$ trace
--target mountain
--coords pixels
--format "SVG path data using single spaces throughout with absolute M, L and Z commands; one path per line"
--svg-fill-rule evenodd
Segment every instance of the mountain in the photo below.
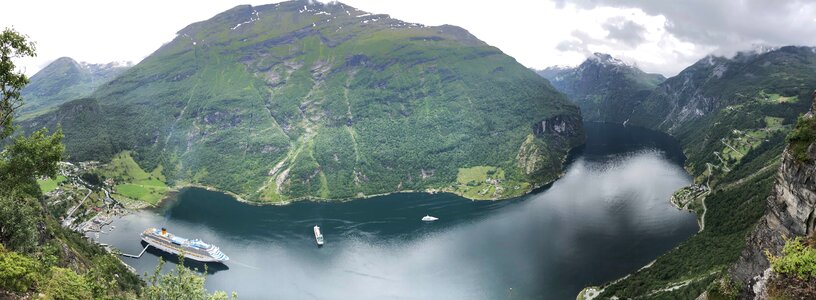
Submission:
M 811 109 L 811 92 L 816 86 L 816 48 L 788 46 L 761 52 L 744 52 L 731 58 L 708 56 L 660 84 L 654 91 L 636 106 L 627 124 L 631 126 L 643 126 L 669 133 L 679 140 L 687 157 L 686 168 L 694 178 L 694 185 L 681 189 L 674 194 L 671 201 L 679 207 L 696 212 L 701 226 L 700 232 L 669 251 L 652 263 L 627 277 L 604 286 L 600 297 L 632 298 L 646 295 L 650 298 L 675 299 L 693 299 L 704 293 L 714 299 L 724 295 L 729 299 L 747 291 L 751 277 L 768 266 L 756 260 L 766 250 L 778 253 L 781 228 L 795 228 L 794 232 L 806 227 L 795 223 L 807 218 L 808 206 L 800 200 L 792 200 L 809 188 L 801 183 L 810 181 L 806 164 L 792 162 L 792 156 L 807 161 L 810 142 L 795 142 L 786 150 L 786 139 L 795 141 L 802 131 L 797 123 L 798 117 Z M 762 216 L 775 210 L 781 224 L 774 224 L 774 219 Z M 765 223 L 776 225 L 772 231 L 761 229 Z M 779 212 L 784 211 L 793 212 L 794 218 Z
M 773 271 L 767 255 L 782 256 L 784 246 L 791 238 L 812 236 L 816 226 L 816 197 L 816 186 L 812 179 L 816 170 L 816 121 L 813 117 L 814 108 L 810 112 L 798 121 L 795 129 L 788 139 L 789 143 L 782 155 L 782 160 L 777 172 L 772 190 L 766 201 L 766 212 L 748 238 L 747 245 L 736 264 L 728 270 L 734 279 L 744 287 L 743 292 L 751 296 L 757 296 L 764 299 L 769 297 L 768 293 L 782 293 L 786 288 L 779 290 L 779 286 L 786 286 L 790 284 L 785 277 L 791 275 Z M 816 294 L 810 289 L 801 289 L 797 292 L 805 291 L 808 295 L 796 295 L 812 299 Z M 798 285 L 790 285 L 790 292 L 796 292 Z M 816 92 L 814 94 L 814 106 L 816 106 Z
M 45 110 L 56 107 L 65 102 L 90 95 L 97 87 L 111 80 L 129 68 L 130 64 L 115 63 L 99 64 L 79 63 L 71 58 L 63 57 L 54 61 L 31 77 L 30 82 L 21 92 L 24 104 L 21 108 L 22 115 L 40 110 Z
M 758 145 L 780 126 L 791 126 L 799 115 L 808 110 L 810 92 L 816 84 L 816 48 L 789 46 L 766 52 L 743 52 L 731 58 L 708 56 L 663 83 L 635 109 L 631 116 L 629 124 L 659 129 L 670 133 L 689 146 L 686 151 L 693 174 L 703 172 L 708 162 L 727 170 L 750 149 Z
M 580 111 L 546 81 L 494 47 L 488 45 L 461 28 L 448 25 L 430 27 L 364 12 L 341 3 L 323 4 L 311 1 L 293 1 L 261 6 L 242 5 L 182 29 L 173 40 L 87 97 L 63 104 L 58 110 L 27 121 L 26 128 L 62 125 L 71 160 L 107 160 L 127 150 L 143 170 L 162 174 L 171 185 L 208 185 L 255 201 L 280 202 L 306 198 L 335 199 L 411 190 L 444 190 L 475 198 L 503 198 L 519 195 L 558 176 L 567 151 L 583 141 Z
M 555 88 L 564 93 L 581 108 L 582 114 L 586 121 L 622 123 L 626 121 L 636 105 L 652 92 L 654 88 L 666 78 L 661 75 L 646 73 L 607 54 L 596 53 L 580 65 L 574 68 L 566 67 L 551 67 L 536 72 L 541 76 L 548 79 Z

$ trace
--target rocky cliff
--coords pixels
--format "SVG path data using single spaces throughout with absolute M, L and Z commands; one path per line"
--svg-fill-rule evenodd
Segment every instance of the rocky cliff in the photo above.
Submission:
M 767 199 L 767 212 L 760 220 L 757 226 L 747 239 L 747 244 L 738 261 L 729 271 L 735 280 L 744 284 L 743 294 L 745 298 L 754 297 L 764 299 L 765 283 L 772 272 L 766 255 L 766 251 L 774 255 L 779 255 L 786 239 L 798 236 L 812 236 L 816 227 L 816 143 L 809 143 L 806 149 L 806 159 L 802 160 L 800 156 L 793 153 L 791 145 L 786 148 L 782 156 L 782 161 L 776 176 L 776 180 L 771 194 Z M 803 117 L 804 120 L 813 119 L 813 106 L 810 112 Z
M 561 168 L 563 162 L 564 156 L 560 156 L 546 155 L 553 149 L 564 148 L 583 143 L 585 136 L 582 121 L 580 115 L 562 114 L 547 118 L 533 124 L 532 127 L 533 134 L 528 135 L 527 139 L 523 142 L 516 157 L 517 165 L 525 175 L 534 177 L 539 179 L 539 183 L 549 182 L 557 178 L 550 170 Z

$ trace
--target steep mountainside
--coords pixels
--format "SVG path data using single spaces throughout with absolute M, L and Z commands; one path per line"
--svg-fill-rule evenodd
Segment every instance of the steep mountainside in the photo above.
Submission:
M 564 93 L 581 108 L 582 114 L 585 120 L 590 121 L 618 123 L 625 123 L 636 106 L 660 83 L 666 79 L 660 74 L 648 74 L 607 54 L 596 53 L 576 68 L 551 67 L 537 72 L 541 76 L 547 78 L 555 88 Z
M 741 53 L 732 58 L 708 56 L 663 83 L 637 107 L 628 124 L 644 126 L 669 132 L 682 141 L 689 159 L 688 166 L 694 175 L 704 173 L 710 164 L 716 171 L 727 172 L 751 149 L 758 146 L 777 130 L 790 127 L 795 121 L 797 116 L 808 110 L 810 92 L 816 83 L 816 48 L 790 46 L 763 53 Z
M 700 232 L 659 258 L 655 262 L 623 279 L 604 287 L 602 298 L 614 296 L 625 298 L 648 295 L 650 299 L 682 299 L 695 298 L 705 291 L 713 292 L 735 279 L 743 280 L 745 276 L 733 276 L 726 270 L 737 261 L 746 245 L 746 240 L 764 213 L 768 197 L 778 193 L 779 189 L 773 189 L 776 170 L 789 162 L 788 154 L 783 155 L 786 137 L 792 130 L 798 116 L 809 111 L 811 104 L 811 92 L 816 85 L 816 51 L 807 47 L 784 47 L 770 52 L 738 55 L 732 59 L 708 57 L 661 84 L 636 110 L 628 124 L 637 124 L 669 132 L 680 140 L 688 159 L 685 166 L 695 178 L 695 185 L 679 191 L 674 196 L 671 202 L 697 213 L 702 227 Z M 788 171 L 799 169 L 782 167 Z
M 21 109 L 21 114 L 23 115 L 56 107 L 65 102 L 90 95 L 97 87 L 111 80 L 129 68 L 129 64 L 112 63 L 104 64 L 97 64 L 79 63 L 69 57 L 63 57 L 54 61 L 30 78 L 30 82 L 22 91 L 22 96 L 24 100 L 24 105 Z
M 564 154 L 583 140 L 579 110 L 544 80 L 496 48 L 483 43 L 463 29 L 448 25 L 432 27 L 400 21 L 385 15 L 370 14 L 339 3 L 323 4 L 310 1 L 292 1 L 270 5 L 237 7 L 180 30 L 175 39 L 85 99 L 65 103 L 58 111 L 37 117 L 25 125 L 30 128 L 63 124 L 69 156 L 74 160 L 107 159 L 124 150 L 130 150 L 141 167 L 149 171 L 158 168 L 171 183 L 211 185 L 252 200 L 281 201 L 304 198 L 344 198 L 405 190 L 445 189 L 473 198 L 503 198 L 517 195 L 554 178 L 560 171 Z
M 786 97 L 797 96 L 811 82 L 816 65 L 816 48 L 790 46 L 762 53 L 742 52 L 731 58 L 709 56 L 700 60 L 677 75 L 663 82 L 632 115 L 631 123 L 658 128 L 671 132 L 677 132 L 684 125 L 727 107 L 757 100 L 773 101 L 780 99 L 769 95 L 774 94 Z M 773 91 L 766 90 L 770 86 L 774 87 Z
M 789 139 L 790 145 L 785 149 L 772 191 L 767 200 L 767 211 L 747 240 L 748 244 L 738 262 L 729 270 L 735 280 L 744 287 L 743 292 L 752 296 L 767 297 L 765 288 L 767 281 L 772 273 L 766 254 L 780 255 L 787 239 L 791 239 L 797 236 L 813 236 L 816 229 L 816 184 L 813 180 L 816 173 L 816 122 L 813 118 L 813 108 L 811 111 L 798 122 L 795 132 Z

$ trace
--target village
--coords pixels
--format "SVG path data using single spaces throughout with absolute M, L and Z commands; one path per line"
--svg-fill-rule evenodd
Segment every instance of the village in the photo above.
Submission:
M 68 162 L 60 162 L 59 175 L 55 178 L 45 178 L 38 180 L 44 195 L 44 202 L 49 212 L 60 221 L 62 226 L 86 235 L 91 232 L 97 236 L 105 229 L 113 231 L 114 227 L 104 228 L 112 223 L 113 218 L 127 214 L 129 210 L 120 202 L 114 199 L 111 195 L 115 183 L 110 178 L 100 182 L 95 182 L 98 177 L 94 176 L 93 171 L 100 166 L 100 162 L 90 161 L 76 164 Z

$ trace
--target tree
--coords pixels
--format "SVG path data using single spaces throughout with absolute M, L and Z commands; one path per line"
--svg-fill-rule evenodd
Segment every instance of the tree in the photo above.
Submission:
M 56 176 L 57 164 L 63 156 L 64 148 L 61 143 L 62 135 L 60 128 L 55 134 L 48 136 L 46 128 L 34 133 L 28 138 L 20 136 L 14 139 L 13 143 L 0 153 L 0 197 L 9 197 L 11 193 L 20 190 L 31 196 L 39 196 L 39 190 L 35 188 L 37 176 Z M 16 69 L 13 59 L 36 56 L 34 42 L 28 41 L 27 37 L 10 28 L 6 28 L 0 35 L 0 142 L 10 137 L 14 131 L 13 119 L 16 110 L 22 105 L 21 90 L 29 81 L 25 74 Z
M 39 214 L 34 204 L 34 200 L 16 193 L 12 193 L 5 196 L 0 196 L 0 245 L 4 244 L 11 250 L 22 252 L 29 252 L 35 249 L 39 235 L 37 228 Z
M 60 129 L 48 136 L 46 128 L 33 133 L 30 137 L 18 136 L 0 152 L 0 242 L 17 251 L 29 252 L 35 248 L 39 237 L 37 226 L 44 223 L 40 205 L 34 200 L 42 194 L 36 182 L 38 176 L 55 176 L 58 168 L 57 164 L 63 157 L 64 147 L 61 143 L 62 133 Z M 12 59 L 35 56 L 34 43 L 27 41 L 27 37 L 7 27 L 0 35 L 0 143 L 9 138 L 14 131 L 13 118 L 16 109 L 22 105 L 20 91 L 28 82 L 28 78 L 17 69 Z
M 228 300 L 227 294 L 220 290 L 210 295 L 204 286 L 205 278 L 196 274 L 194 271 L 184 267 L 184 258 L 182 256 L 174 271 L 161 275 L 160 273 L 164 262 L 161 258 L 155 270 L 154 274 L 150 276 L 149 281 L 150 286 L 145 290 L 144 298 L 154 300 L 184 299 L 197 300 Z M 234 292 L 231 298 L 236 299 L 236 295 Z
M 21 90 L 29 81 L 26 75 L 16 69 L 16 67 L 12 59 L 26 57 L 35 57 L 35 43 L 27 41 L 27 37 L 19 33 L 12 28 L 6 28 L 0 35 L 0 88 L 2 88 L 0 99 L 0 142 L 12 134 L 14 130 L 13 123 L 14 111 L 22 105 L 22 101 L 20 97 Z
M 63 135 L 59 127 L 53 135 L 47 135 L 47 129 L 42 129 L 35 132 L 28 137 L 16 136 L 13 143 L 0 153 L 0 197 L 10 192 L 19 191 L 31 196 L 38 196 L 40 192 L 35 179 L 41 177 L 55 177 L 58 170 L 58 162 L 63 158 L 64 146 L 61 142 Z

